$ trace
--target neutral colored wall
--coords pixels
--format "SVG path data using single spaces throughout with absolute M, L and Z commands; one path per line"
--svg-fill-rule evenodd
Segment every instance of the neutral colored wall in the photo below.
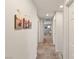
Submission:
M 53 29 L 55 32 L 53 32 L 54 34 L 53 35 L 55 36 L 53 37 L 53 41 L 56 47 L 56 49 L 57 51 L 62 52 L 63 51 L 63 12 L 56 12 L 56 14 L 55 14 L 55 19 L 53 20 L 54 22 L 53 22 L 54 26 Z M 54 23 L 55 22 L 55 23 Z
M 68 8 L 65 4 L 64 6 L 64 19 L 63 23 L 64 27 L 64 45 L 63 49 L 64 47 L 63 55 L 63 59 L 68 59 L 69 54 L 68 47 L 69 42 L 68 39 L 69 36 L 68 31 L 69 33 L 68 29 L 69 25 L 67 24 L 69 23 L 68 20 L 69 15 L 68 14 Z
M 56 44 L 56 15 L 54 15 L 53 22 L 53 45 L 54 43 L 56 47 L 57 42 Z
M 5 22 L 6 24 L 5 25 L 6 29 L 5 27 L 6 34 L 4 35 L 6 35 L 5 39 L 6 37 L 5 44 L 5 55 L 6 59 L 36 59 L 37 51 L 37 45 L 38 33 L 37 35 L 38 27 L 37 29 L 38 25 L 37 23 L 38 23 L 37 13 L 36 9 L 32 3 L 32 1 L 30 0 L 6 0 L 5 5 L 6 9 L 5 7 L 6 11 L 5 9 L 5 18 L 6 18 Z M 23 15 L 27 15 L 28 18 L 32 20 L 32 29 L 28 29 L 16 30 L 14 28 L 14 16 L 16 12 L 17 9 L 21 9 L 20 10 Z
M 71 5 L 71 3 L 70 3 L 65 0 L 64 2 L 66 3 L 64 3 L 64 21 L 63 21 L 63 25 L 64 25 L 64 50 L 63 51 L 64 53 L 63 53 L 63 59 L 73 59 L 73 48 L 72 47 L 73 47 L 73 44 L 71 45 L 71 41 L 73 43 L 73 36 L 74 34 L 73 34 L 73 21 L 71 21 L 71 18 L 73 18 L 73 15 L 71 15 L 71 13 L 73 11 L 73 8 L 74 6 L 70 7 L 70 6 L 67 6 L 67 4 Z M 72 55 L 72 58 L 71 55 Z M 72 33 L 71 32 L 72 31 Z M 70 51 L 70 50 L 72 50 Z M 71 0 L 70 1 L 71 1 Z M 70 9 L 70 10 L 69 9 Z M 72 29 L 71 29 L 72 28 Z M 72 34 L 72 35 L 71 35 Z M 72 51 L 72 52 L 71 52 Z
M 74 3 L 72 3 L 69 8 L 69 59 L 74 59 Z
M 39 41 L 37 42 L 42 42 L 43 40 L 43 35 L 44 37 L 43 32 L 43 19 L 40 19 L 39 22 Z

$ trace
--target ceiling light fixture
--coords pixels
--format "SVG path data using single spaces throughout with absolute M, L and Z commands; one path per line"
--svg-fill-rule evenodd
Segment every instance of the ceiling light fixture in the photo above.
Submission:
M 51 28 L 51 26 L 46 26 L 49 28 Z
M 63 5 L 58 6 L 61 8 L 63 8 Z
M 49 16 L 47 12 L 46 16 Z

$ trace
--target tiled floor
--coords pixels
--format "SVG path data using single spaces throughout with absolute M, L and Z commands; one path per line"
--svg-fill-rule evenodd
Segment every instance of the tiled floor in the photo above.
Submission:
M 43 42 L 45 43 L 40 43 L 38 44 L 37 55 L 37 59 L 58 59 L 57 53 L 56 53 L 55 49 L 55 45 L 52 44 L 54 43 Z

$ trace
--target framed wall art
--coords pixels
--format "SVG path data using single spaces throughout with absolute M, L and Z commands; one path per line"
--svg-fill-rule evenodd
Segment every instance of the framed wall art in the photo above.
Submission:
M 23 27 L 23 21 L 18 15 L 14 15 L 14 18 L 15 22 L 14 20 L 15 24 L 14 22 L 15 29 L 22 29 Z
M 25 19 L 24 17 L 23 22 L 23 27 L 24 29 L 28 29 L 32 27 L 32 23 L 31 20 Z
M 30 29 L 32 27 L 32 23 L 31 20 L 21 17 L 17 15 L 14 15 L 14 28 L 17 29 Z

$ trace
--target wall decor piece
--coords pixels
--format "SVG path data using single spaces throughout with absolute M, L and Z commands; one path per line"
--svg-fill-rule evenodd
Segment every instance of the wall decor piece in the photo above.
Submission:
M 25 14 L 25 16 L 21 13 L 19 9 L 17 9 L 16 12 L 17 12 L 14 16 L 14 28 L 17 29 L 30 29 L 32 27 L 32 23 L 30 19 L 28 19 L 28 18 Z
M 31 28 L 32 27 L 32 23 L 31 20 L 28 20 L 28 28 Z
M 15 19 L 15 25 L 14 23 L 15 29 L 22 29 L 23 27 L 23 20 L 19 17 L 17 16 L 19 15 L 15 15 L 14 17 Z
M 23 29 L 28 28 L 28 22 L 24 17 L 23 20 L 23 28 L 25 28 Z
M 31 20 L 30 20 L 23 18 L 23 27 L 24 29 L 28 29 L 32 27 L 32 23 Z
M 15 24 L 14 22 L 15 29 L 30 29 L 32 27 L 32 23 L 31 20 L 21 17 L 17 15 L 14 16 Z

